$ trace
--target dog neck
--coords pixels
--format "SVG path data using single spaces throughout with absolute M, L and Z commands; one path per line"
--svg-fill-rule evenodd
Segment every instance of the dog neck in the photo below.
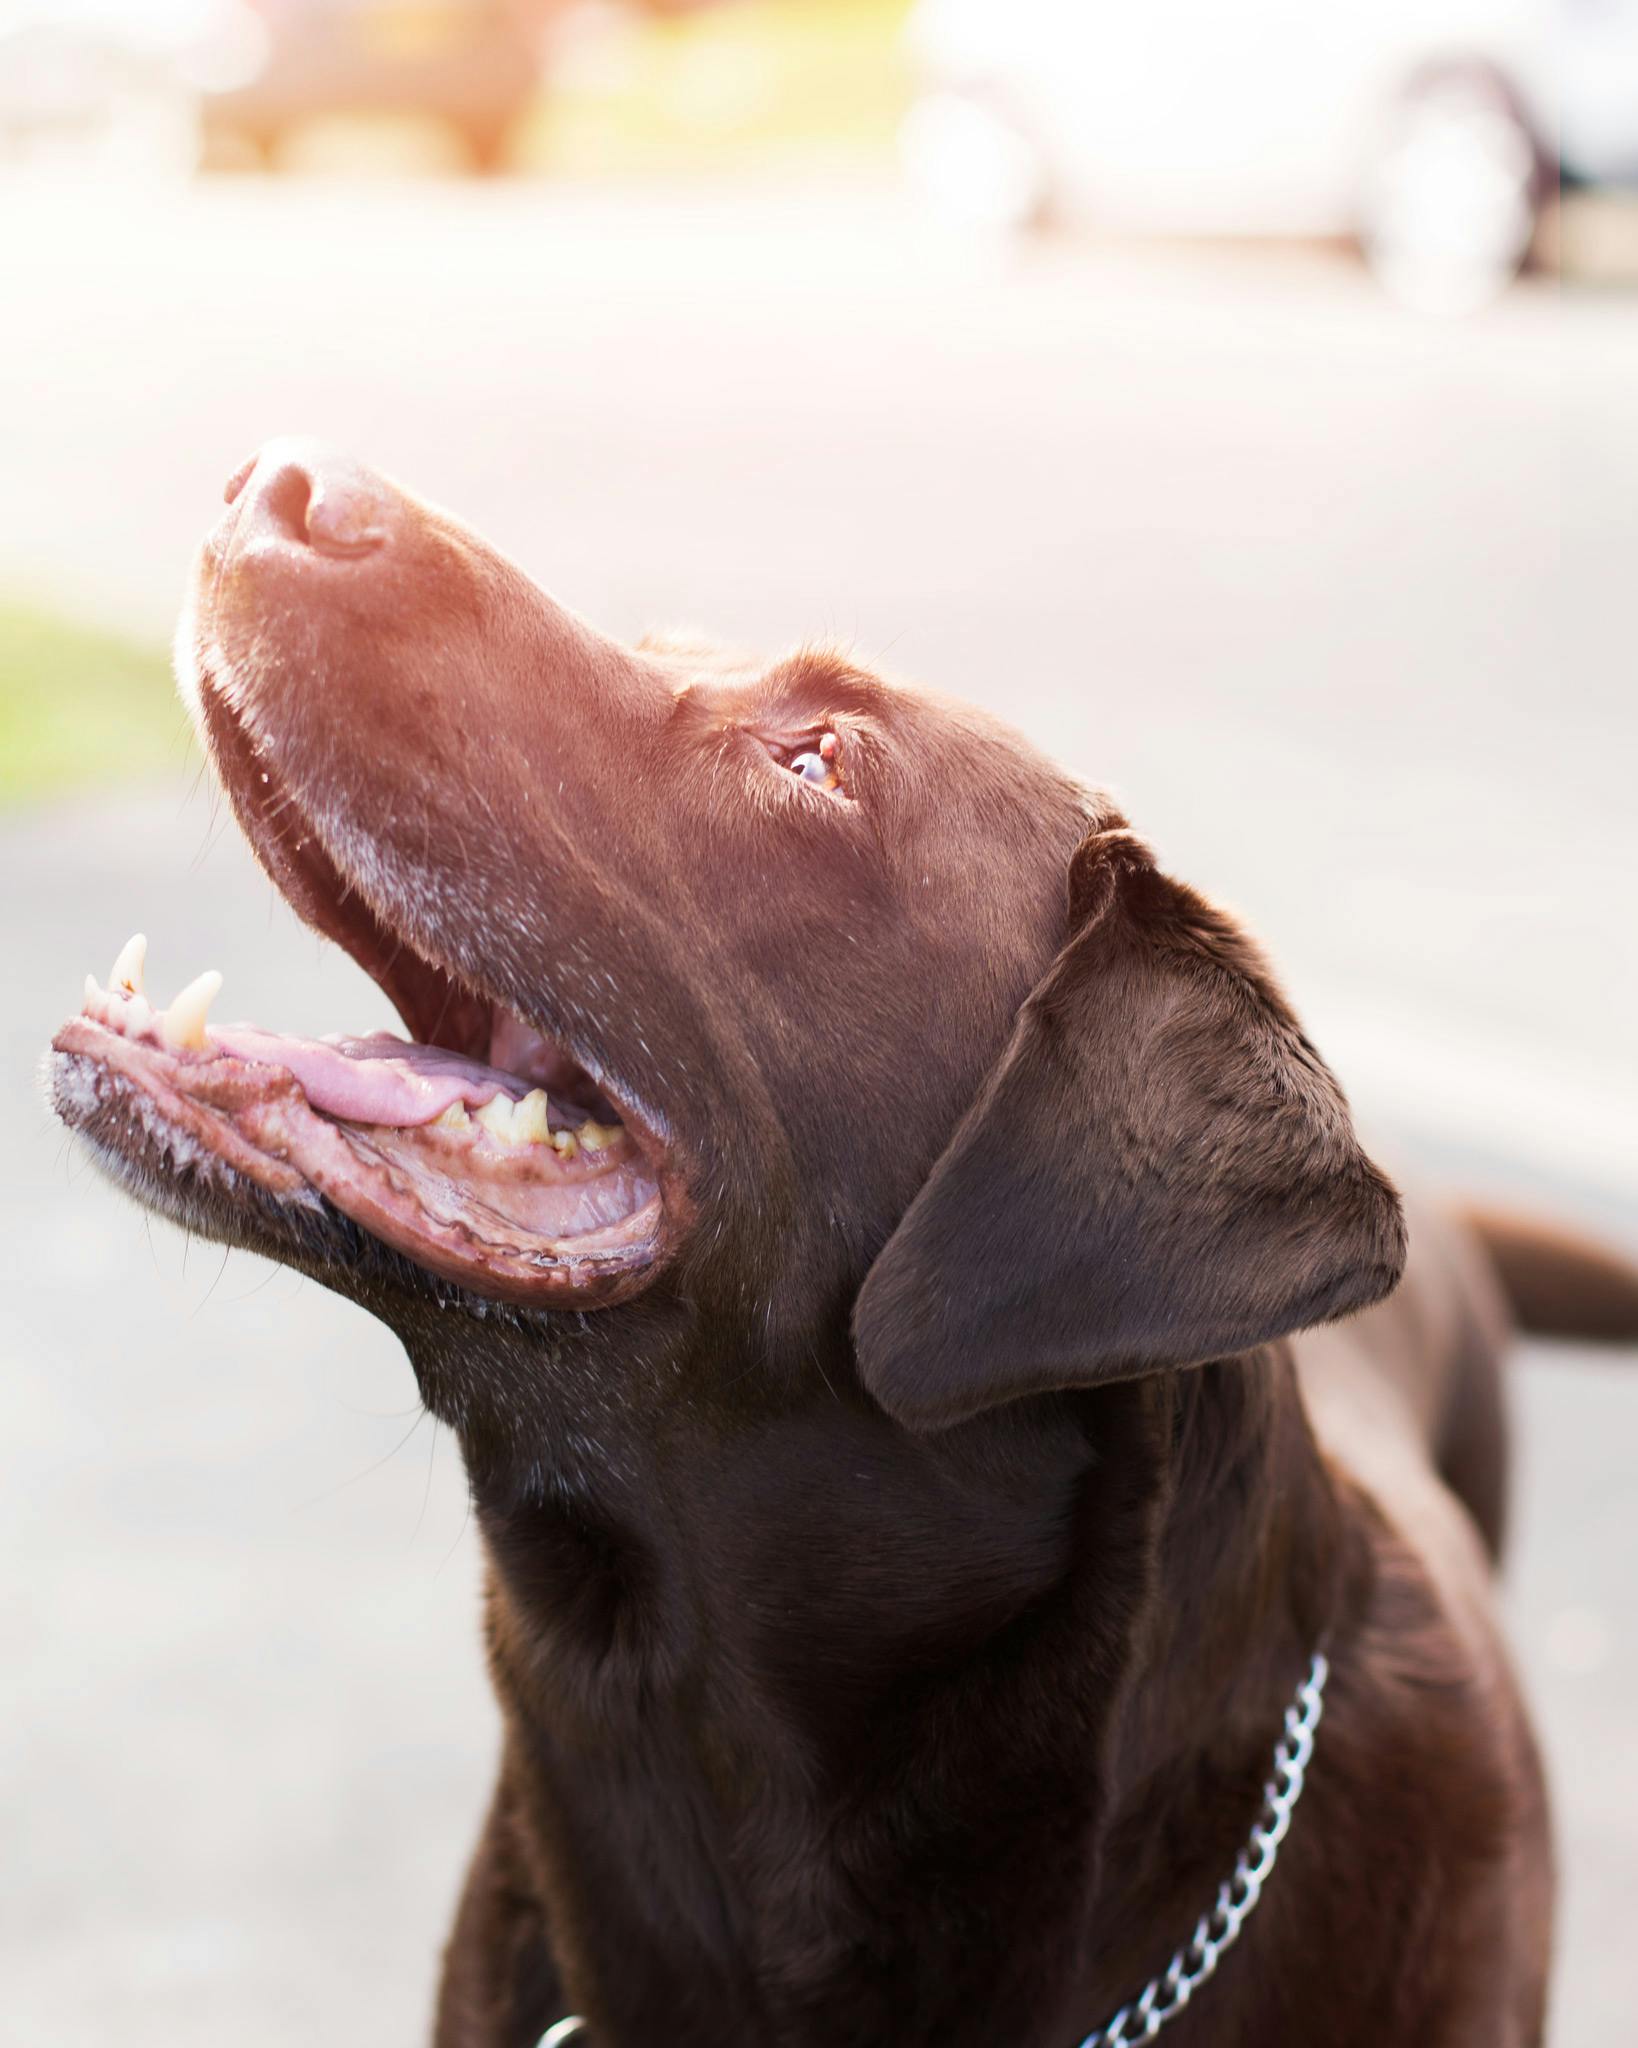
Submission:
M 1288 1355 L 1277 1349 L 1243 1360 L 1016 1407 L 937 1437 L 915 1438 L 845 1400 L 775 1413 L 748 1431 L 680 1430 L 605 1489 L 563 1484 L 524 1504 L 478 1507 L 492 1562 L 488 1637 L 505 1717 L 509 1813 L 571 1995 L 604 2040 L 994 2039 L 973 2016 L 1015 2013 L 1021 2039 L 1074 2034 L 1134 1987 L 1124 1979 L 1197 1910 L 1186 1882 L 1210 1892 L 1233 1850 L 1208 1827 L 1195 1866 L 1179 1871 L 1166 1808 L 1219 1786 L 1228 1834 L 1248 1820 L 1282 1704 L 1328 1619 L 1341 1561 L 1335 1504 L 1303 1419 Z

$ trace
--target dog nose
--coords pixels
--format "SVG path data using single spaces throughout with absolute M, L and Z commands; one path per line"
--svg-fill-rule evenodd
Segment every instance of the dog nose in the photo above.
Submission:
M 388 542 L 395 495 L 390 486 L 358 462 L 311 442 L 281 439 L 270 443 L 231 477 L 223 494 L 231 507 L 243 499 L 236 522 L 240 536 L 275 538 L 331 557 L 355 557 L 371 553 Z

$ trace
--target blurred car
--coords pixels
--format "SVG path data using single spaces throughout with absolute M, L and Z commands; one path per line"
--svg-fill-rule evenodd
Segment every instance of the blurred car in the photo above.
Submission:
M 1546 0 L 1146 0 L 1140 8 L 1105 0 L 919 0 L 906 31 L 919 90 L 904 127 L 904 149 L 911 175 L 943 204 L 1002 226 L 1081 215 L 1118 230 L 1147 233 L 1358 237 L 1379 272 L 1401 296 L 1453 308 L 1484 299 L 1524 261 L 1557 152 L 1556 9 Z M 1582 8 L 1632 12 L 1633 0 L 1574 0 Z
M 432 117 L 460 137 L 475 167 L 488 171 L 502 166 L 511 134 L 536 95 L 541 67 L 542 0 L 248 0 L 263 29 L 261 60 L 250 77 L 230 89 L 206 92 L 203 105 L 207 150 L 222 155 L 224 142 L 261 159 L 272 158 L 287 133 L 316 118 L 335 115 Z

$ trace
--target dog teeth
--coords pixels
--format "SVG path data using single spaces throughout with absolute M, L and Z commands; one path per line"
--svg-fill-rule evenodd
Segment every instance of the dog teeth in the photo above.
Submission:
M 140 932 L 129 939 L 114 961 L 107 989 L 90 973 L 84 983 L 84 1012 L 96 1021 L 132 1037 L 155 1035 L 170 1052 L 200 1053 L 208 1050 L 207 1015 L 224 982 L 221 974 L 213 969 L 198 976 L 177 994 L 167 1009 L 157 1011 L 144 993 L 147 940 Z M 473 1110 L 458 1098 L 432 1120 L 434 1127 L 466 1136 L 477 1127 L 488 1137 L 507 1146 L 549 1145 L 565 1161 L 610 1150 L 626 1136 L 621 1123 L 603 1124 L 588 1115 L 576 1128 L 553 1129 L 550 1120 L 550 1100 L 546 1088 L 534 1087 L 518 1100 L 501 1091 Z
M 116 962 L 111 987 L 106 990 L 91 973 L 85 977 L 82 1011 L 105 1026 L 129 1036 L 146 1034 L 155 1024 L 155 1011 L 140 991 L 141 953 L 135 952 L 135 988 L 128 976 L 121 976 L 121 968 L 131 968 L 134 950 L 144 943 L 138 937 L 126 947 Z
M 511 1122 L 510 1141 L 515 1144 L 526 1143 L 544 1143 L 550 1140 L 547 1093 L 537 1087 L 513 1105 Z
M 498 1094 L 478 1108 L 474 1114 L 475 1121 L 500 1142 L 512 1143 L 512 1100 L 503 1094 Z
M 118 955 L 111 970 L 108 985 L 110 992 L 138 996 L 144 992 L 144 971 L 147 942 L 145 935 L 138 933 L 129 939 Z
M 514 1146 L 555 1142 L 548 1121 L 548 1099 L 545 1089 L 534 1089 L 517 1101 L 499 1093 L 475 1112 L 475 1120 L 497 1141 Z
M 153 1029 L 157 1014 L 142 992 L 146 941 L 140 933 L 129 940 L 114 962 L 107 989 L 92 974 L 85 978 L 83 1011 L 100 1023 L 127 1036 L 144 1036 Z
M 602 1126 L 589 1118 L 576 1129 L 552 1129 L 549 1120 L 549 1098 L 546 1090 L 536 1088 L 517 1101 L 500 1093 L 473 1111 L 469 1120 L 498 1142 L 513 1146 L 549 1144 L 564 1160 L 573 1159 L 583 1149 L 594 1152 L 610 1148 L 624 1136 L 621 1125 Z M 469 1127 L 464 1113 L 458 1118 L 447 1111 L 435 1121 L 457 1131 Z
M 207 1047 L 205 1024 L 210 1006 L 222 986 L 222 975 L 214 970 L 208 970 L 186 986 L 158 1018 L 161 1037 L 166 1046 L 173 1051 L 201 1051 Z

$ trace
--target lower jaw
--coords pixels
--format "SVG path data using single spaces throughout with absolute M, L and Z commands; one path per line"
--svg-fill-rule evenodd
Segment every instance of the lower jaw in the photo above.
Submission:
M 235 1184 L 257 1191 L 295 1226 L 327 1203 L 416 1267 L 481 1297 L 521 1306 L 577 1308 L 609 1305 L 642 1287 L 661 1258 L 664 1214 L 659 1188 L 646 1168 L 628 1163 L 613 1219 L 567 1235 L 545 1234 L 474 1199 L 443 1165 L 459 1166 L 449 1142 L 339 1122 L 314 1111 L 293 1075 L 229 1056 L 178 1058 L 81 1015 L 64 1026 L 53 1041 L 52 1092 L 59 1115 L 119 1156 L 138 1143 L 145 1154 L 137 1169 L 195 1189 L 215 1185 L 232 1210 Z M 204 1212 L 194 1221 L 211 1235 L 223 1235 L 221 1214 Z

